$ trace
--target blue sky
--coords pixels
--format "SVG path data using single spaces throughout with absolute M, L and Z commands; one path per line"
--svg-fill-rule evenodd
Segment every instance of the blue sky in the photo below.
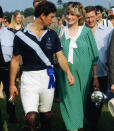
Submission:
M 5 11 L 13 11 L 17 9 L 18 10 L 23 10 L 27 8 L 32 7 L 32 4 L 33 0 L 0 0 L 0 4 L 2 7 L 4 12 Z M 93 5 L 102 5 L 108 8 L 109 6 L 108 1 L 110 1 L 112 7 L 113 5 L 114 7 L 114 0 L 63 0 L 63 2 L 73 1 L 77 1 L 81 2 L 84 6 Z M 58 1 L 56 0 L 49 0 L 55 3 Z

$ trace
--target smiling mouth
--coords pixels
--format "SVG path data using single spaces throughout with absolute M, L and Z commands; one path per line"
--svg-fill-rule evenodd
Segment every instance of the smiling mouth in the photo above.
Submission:
M 92 24 L 94 23 L 90 23 L 88 24 Z
M 68 22 L 72 22 L 70 19 Z

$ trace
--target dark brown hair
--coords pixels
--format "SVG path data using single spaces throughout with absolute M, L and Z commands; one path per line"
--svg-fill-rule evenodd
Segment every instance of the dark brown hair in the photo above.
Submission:
M 56 7 L 52 2 L 46 1 L 44 2 L 39 3 L 37 6 L 36 6 L 34 14 L 36 18 L 39 17 L 43 12 L 45 16 L 47 16 L 51 13 L 56 13 Z
M 95 6 L 88 6 L 86 7 L 85 8 L 86 13 L 90 13 L 92 11 L 96 12 L 94 13 L 97 14 Z

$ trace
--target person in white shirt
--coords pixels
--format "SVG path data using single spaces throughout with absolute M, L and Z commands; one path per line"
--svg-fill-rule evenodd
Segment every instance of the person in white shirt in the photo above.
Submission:
M 3 16 L 2 7 L 0 7 L 0 82 L 2 82 L 4 87 L 5 95 L 6 93 L 7 106 L 7 110 L 9 117 L 9 122 L 16 122 L 15 109 L 15 105 L 14 105 L 8 101 L 10 96 L 9 95 L 9 67 L 12 56 L 13 49 L 13 45 L 14 33 L 9 30 L 4 26 L 2 22 L 3 22 Z

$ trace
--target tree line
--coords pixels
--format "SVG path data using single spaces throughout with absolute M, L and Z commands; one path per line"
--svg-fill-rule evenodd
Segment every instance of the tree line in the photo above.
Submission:
M 14 13 L 19 11 L 20 12 L 24 15 L 25 18 L 34 14 L 34 9 L 32 8 L 26 8 L 24 11 L 16 10 L 12 12 L 5 11 L 4 14 L 4 15 L 9 17 L 10 19 Z M 62 0 L 58 0 L 57 4 L 58 6 L 57 7 L 57 11 L 56 16 L 59 17 L 60 17 L 64 14 L 66 5 L 68 3 L 63 3 Z
M 9 17 L 10 19 L 11 17 L 14 13 L 18 11 L 22 13 L 23 14 L 25 18 L 29 16 L 34 15 L 34 9 L 32 8 L 26 8 L 24 11 L 16 10 L 12 12 L 7 12 L 9 11 L 4 12 L 4 15 Z M 56 16 L 59 17 L 61 17 L 64 13 L 65 15 L 65 11 L 67 3 L 68 2 L 64 3 L 63 4 L 62 0 L 58 0 L 57 3 L 57 11 Z M 105 9 L 104 6 L 103 8 Z M 107 9 L 106 8 L 106 10 L 107 10 Z

